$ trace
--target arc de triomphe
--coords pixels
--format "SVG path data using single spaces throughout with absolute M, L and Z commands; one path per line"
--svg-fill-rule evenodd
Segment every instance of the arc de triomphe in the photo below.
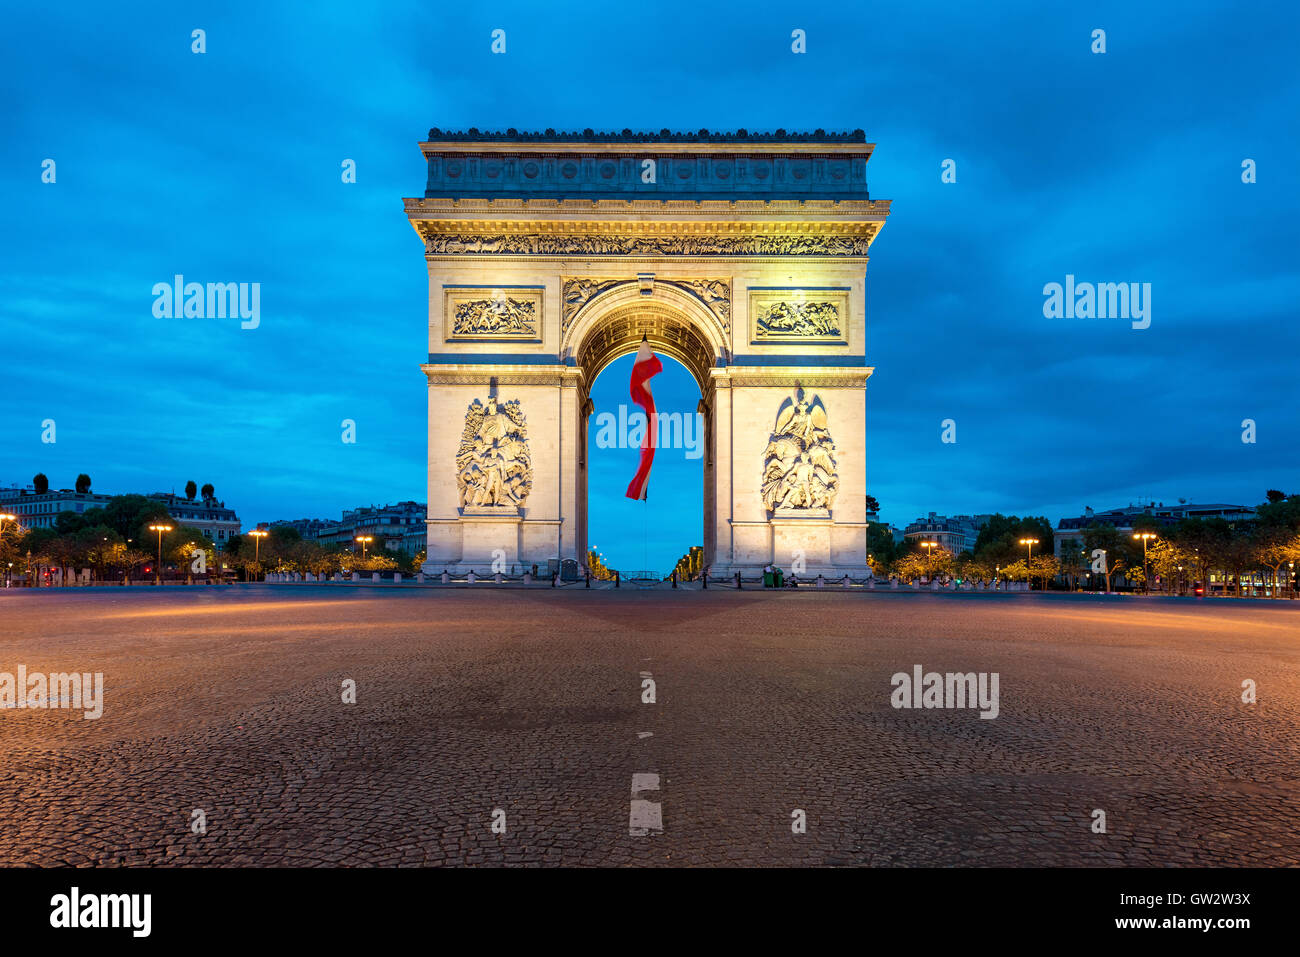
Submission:
M 680 360 L 699 384 L 705 432 L 702 541 L 711 575 L 752 574 L 770 561 L 789 569 L 801 558 L 808 575 L 865 576 L 865 385 L 872 372 L 865 353 L 865 281 L 869 248 L 889 213 L 889 202 L 869 199 L 865 171 L 873 148 L 860 130 L 850 134 L 660 134 L 450 133 L 434 129 L 421 147 L 429 171 L 424 197 L 405 200 L 405 212 L 424 243 L 428 273 L 428 501 L 427 572 L 489 571 L 494 560 L 546 567 L 555 559 L 586 565 L 589 388 L 603 367 L 648 339 L 655 351 Z

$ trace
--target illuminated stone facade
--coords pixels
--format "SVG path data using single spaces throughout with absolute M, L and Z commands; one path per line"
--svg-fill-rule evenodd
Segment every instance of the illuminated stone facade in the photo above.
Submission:
M 831 577 L 865 575 L 865 385 L 872 372 L 864 349 L 867 251 L 889 213 L 889 203 L 868 198 L 865 169 L 873 147 L 859 131 L 851 134 L 524 134 L 444 133 L 434 129 L 421 148 L 429 168 L 425 196 L 405 201 L 406 214 L 424 244 L 429 279 L 428 416 L 428 571 L 486 569 L 496 560 L 513 566 L 567 559 L 581 569 L 587 555 L 587 423 L 594 410 L 587 390 L 605 364 L 636 349 L 644 334 L 657 352 L 680 360 L 699 384 L 706 431 L 703 490 L 705 563 L 713 576 L 755 572 L 769 562 Z M 518 432 L 467 436 L 467 410 L 507 407 L 527 423 L 527 483 L 523 482 Z

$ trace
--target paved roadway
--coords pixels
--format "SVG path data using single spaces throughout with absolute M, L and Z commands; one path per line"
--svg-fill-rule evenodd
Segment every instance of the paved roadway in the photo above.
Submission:
M 106 708 L 98 721 L 64 710 L 0 710 L 0 864 L 370 865 L 507 864 L 626 865 L 1297 865 L 1300 854 L 1300 603 L 1153 600 L 1041 595 L 908 595 L 835 592 L 667 592 L 289 586 L 0 592 L 0 672 L 103 671 Z M 890 677 L 918 664 L 926 670 L 999 673 L 1000 716 L 982 721 L 973 710 L 894 710 Z M 1258 704 L 1241 703 L 1241 681 L 1258 682 Z M 655 682 L 656 703 L 642 704 L 643 671 Z M 344 678 L 357 682 L 357 704 L 340 701 Z M 1108 834 L 1092 833 L 1093 809 L 1106 811 Z M 192 810 L 206 813 L 207 834 L 190 832 Z M 792 834 L 793 810 L 806 812 L 807 833 Z M 497 808 L 505 812 L 505 835 L 490 830 Z

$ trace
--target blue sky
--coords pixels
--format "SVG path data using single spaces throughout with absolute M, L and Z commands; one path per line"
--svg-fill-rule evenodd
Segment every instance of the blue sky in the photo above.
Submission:
M 1300 492 L 1298 393 L 1300 78 L 1294 66 L 1300 18 L 1292 4 L 1034 3 L 866 3 L 837 10 L 786 4 L 254 4 L 22 5 L 9 11 L 0 44 L 4 229 L 0 230 L 1 484 L 26 483 L 38 469 L 62 487 L 87 470 L 100 491 L 158 490 L 211 481 L 248 524 L 281 517 L 336 516 L 343 507 L 424 497 L 426 280 L 420 243 L 402 215 L 401 197 L 421 194 L 425 172 L 416 144 L 430 128 L 864 129 L 877 148 L 867 170 L 873 197 L 894 200 L 892 217 L 873 247 L 868 282 L 868 487 L 898 525 L 928 511 L 1069 514 L 1150 498 L 1257 503 L 1269 486 Z M 619 500 L 633 465 L 627 450 L 593 462 L 592 537 L 615 565 L 663 567 L 699 540 L 699 463 L 661 459 L 652 485 L 653 535 L 642 537 Z M 245 332 L 233 321 L 155 319 L 150 287 L 175 275 L 262 283 L 262 326 Z M 1082 280 L 1151 282 L 1152 327 L 1136 331 L 1120 320 L 1044 319 L 1042 287 L 1070 273 Z M 691 411 L 698 396 L 688 375 L 672 362 L 654 384 L 662 407 Z M 596 386 L 621 399 L 627 379 L 612 368 Z M 507 30 L 507 54 L 490 54 L 492 29 Z M 357 420 L 357 444 L 339 442 L 342 419 Z M 207 30 L 207 54 L 189 52 L 193 28 Z M 357 160 L 357 184 L 340 183 L 342 159 Z M 790 53 L 792 29 L 807 31 L 807 54 Z M 1106 29 L 1107 53 L 1090 53 L 1092 29 Z M 957 421 L 957 443 L 940 443 L 942 419 Z M 1258 183 L 1241 183 L 1242 159 L 1257 161 Z M 57 421 L 57 443 L 41 444 L 42 419 Z M 1241 442 L 1242 419 L 1257 420 L 1257 443 Z M 940 183 L 941 162 L 957 161 L 957 183 Z M 57 161 L 57 183 L 41 183 L 43 159 Z

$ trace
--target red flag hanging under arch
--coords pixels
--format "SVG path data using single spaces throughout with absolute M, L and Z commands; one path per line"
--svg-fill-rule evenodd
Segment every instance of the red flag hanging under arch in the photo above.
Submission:
M 649 385 L 649 379 L 663 370 L 662 362 L 653 352 L 644 335 L 631 371 L 630 392 L 632 400 L 642 407 L 646 416 L 646 429 L 641 445 L 640 465 L 626 492 L 627 497 L 636 500 L 645 498 L 656 445 L 657 432 L 654 400 Z

